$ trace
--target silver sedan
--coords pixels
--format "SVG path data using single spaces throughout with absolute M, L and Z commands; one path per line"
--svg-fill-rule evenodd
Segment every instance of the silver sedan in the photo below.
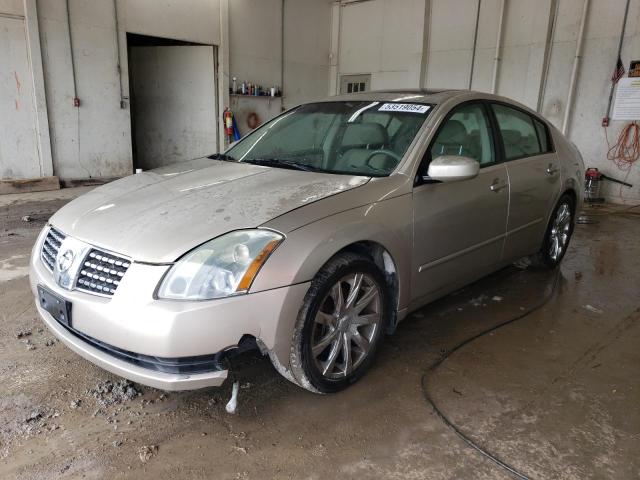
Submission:
M 577 148 L 536 112 L 503 97 L 464 91 L 367 92 L 294 107 L 254 131 L 225 152 L 122 178 L 80 197 L 57 212 L 39 236 L 31 256 L 31 285 L 42 320 L 71 349 L 103 368 L 134 381 L 171 391 L 220 385 L 226 378 L 234 354 L 257 346 L 286 378 L 315 393 L 335 392 L 358 380 L 370 367 L 380 343 L 408 313 L 525 255 L 542 268 L 557 267 L 567 249 L 582 193 L 583 163 Z

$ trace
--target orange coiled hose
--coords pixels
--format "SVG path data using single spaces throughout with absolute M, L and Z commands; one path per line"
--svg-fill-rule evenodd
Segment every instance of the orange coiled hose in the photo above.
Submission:
M 607 141 L 608 150 L 607 155 L 608 160 L 612 161 L 620 170 L 629 171 L 640 156 L 640 127 L 634 121 L 622 129 L 615 144 L 610 147 L 606 127 L 605 134 Z

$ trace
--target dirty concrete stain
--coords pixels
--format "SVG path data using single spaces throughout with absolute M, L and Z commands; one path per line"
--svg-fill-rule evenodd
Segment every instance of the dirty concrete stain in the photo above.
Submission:
M 25 276 L 29 274 L 28 258 L 28 254 L 18 254 L 4 259 L 0 259 L 0 282 L 4 282 Z

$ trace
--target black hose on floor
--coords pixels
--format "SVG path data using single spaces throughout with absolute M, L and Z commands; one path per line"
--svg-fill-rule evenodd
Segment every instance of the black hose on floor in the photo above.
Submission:
M 550 292 L 536 304 L 516 316 L 489 328 L 463 341 L 442 355 L 439 359 L 429 366 L 423 374 L 421 380 L 421 387 L 424 399 L 429 403 L 438 417 L 470 447 L 486 458 L 490 460 L 517 478 L 523 480 L 530 480 L 530 477 L 510 465 L 477 443 L 457 427 L 442 411 L 437 405 L 430 393 L 428 387 L 428 381 L 429 375 L 433 372 L 449 358 L 454 353 L 479 338 L 483 336 L 524 318 L 541 308 L 548 303 L 555 294 L 560 276 L 560 270 L 558 267 Z

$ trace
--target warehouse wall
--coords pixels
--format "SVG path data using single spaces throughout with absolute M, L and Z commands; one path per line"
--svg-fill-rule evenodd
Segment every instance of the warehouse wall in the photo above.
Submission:
M 473 63 L 472 89 L 486 91 L 491 89 L 500 0 L 481 0 L 475 58 L 472 54 L 478 2 L 471 0 L 371 0 L 358 3 L 341 2 L 340 15 L 334 15 L 333 43 L 338 38 L 336 74 L 372 73 L 372 89 L 393 87 L 468 88 Z M 555 32 L 547 51 L 547 40 L 555 5 L 551 0 L 507 0 L 497 81 L 497 93 L 513 98 L 540 112 L 560 128 L 564 115 L 581 14 L 584 0 L 559 0 Z M 627 175 L 606 159 L 607 145 L 601 120 L 605 113 L 626 0 L 591 0 L 588 13 L 582 59 L 568 134 L 580 149 L 588 166 L 594 166 L 614 177 L 623 178 Z M 632 0 L 622 52 L 623 63 L 628 70 L 629 60 L 640 59 L 640 0 Z M 632 190 L 606 183 L 605 193 L 614 201 L 636 203 L 640 200 L 640 169 L 638 164 L 628 175 L 628 181 L 635 185 Z M 627 122 L 612 121 L 608 130 L 609 138 L 613 142 Z M 543 76 L 545 51 L 549 53 L 548 76 Z M 331 93 L 335 93 L 339 82 L 331 77 Z
M 7 55 L 20 52 L 26 79 L 21 79 L 22 95 L 34 104 L 21 103 L 25 131 L 34 130 L 35 141 L 5 148 L 8 154 L 0 160 L 0 178 L 27 178 L 54 174 L 64 179 L 123 176 L 132 172 L 132 145 L 126 32 L 219 47 L 219 95 L 222 106 L 229 104 L 228 89 L 230 67 L 235 76 L 260 83 L 265 86 L 282 85 L 282 0 L 117 0 L 121 77 L 117 67 L 118 57 L 114 0 L 69 0 L 70 27 L 75 59 L 72 67 L 66 0 L 0 0 L 0 15 L 10 21 L 12 39 L 20 29 L 25 29 L 24 42 L 9 51 L 4 44 L 0 46 Z M 285 4 L 284 45 L 285 107 L 297 104 L 306 99 L 325 96 L 328 82 L 329 22 L 331 6 L 330 0 L 286 0 Z M 14 109 L 17 92 L 14 72 L 7 70 L 0 80 L 0 113 L 6 122 L 0 124 L 4 141 L 16 135 L 15 123 L 18 119 Z M 260 105 L 262 121 L 281 112 L 283 102 L 279 99 L 273 101 L 240 99 L 252 107 Z M 80 99 L 80 108 L 73 107 L 74 95 Z M 23 65 L 26 58 L 31 58 L 32 65 Z M 74 68 L 76 88 L 74 92 Z
M 606 158 L 607 146 L 605 131 L 601 126 L 601 120 L 605 113 L 618 43 L 625 3 L 621 0 L 593 0 L 589 12 L 581 67 L 577 85 L 576 100 L 570 126 L 570 137 L 580 149 L 588 165 L 597 167 L 614 178 L 626 179 L 635 186 L 631 189 L 605 182 L 606 192 L 614 201 L 636 204 L 640 201 L 640 162 L 627 174 L 619 170 Z M 561 0 L 559 18 L 564 18 L 571 30 L 561 35 L 562 28 L 558 28 L 551 57 L 549 76 L 553 83 L 548 84 L 543 106 L 542 113 L 556 124 L 560 123 L 564 112 L 569 70 L 574 55 L 566 50 L 575 47 L 578 26 L 576 25 L 580 3 L 574 0 L 566 5 Z M 621 56 L 627 71 L 631 60 L 640 59 L 640 0 L 631 0 L 627 27 Z M 614 144 L 620 131 L 629 122 L 613 121 L 607 130 L 609 139 Z
M 242 134 L 250 130 L 246 122 L 249 113 L 256 113 L 262 122 L 284 110 L 314 98 L 326 96 L 328 85 L 331 0 L 234 0 L 229 2 L 229 41 L 230 49 L 229 74 L 231 78 L 236 77 L 238 86 L 244 81 L 254 83 L 266 88 L 277 86 L 283 90 L 283 97 L 271 99 L 231 96 L 230 103 Z M 282 68 L 282 57 L 284 53 L 284 70 Z M 282 46 L 284 35 L 284 52 Z
M 53 171 L 61 178 L 111 177 L 129 174 L 132 170 L 131 147 L 131 126 L 128 108 L 120 108 L 120 82 L 117 67 L 116 32 L 113 0 L 92 1 L 69 0 L 71 32 L 75 54 L 75 68 L 77 95 L 81 103 L 80 109 L 73 107 L 73 80 L 65 0 L 39 0 L 38 8 L 53 158 Z M 171 0 L 163 2 L 161 9 L 154 0 L 118 0 L 118 10 L 122 80 L 124 96 L 128 97 L 126 31 L 142 34 L 216 45 L 220 40 L 219 2 L 215 0 Z
M 286 0 L 285 5 L 285 27 L 284 74 L 285 78 L 284 87 L 284 108 L 290 108 L 313 99 L 326 97 L 328 85 L 331 6 L 334 0 Z
M 36 135 L 34 134 L 35 112 L 35 101 L 27 37 L 25 33 L 25 20 L 21 18 L 14 18 L 0 15 L 0 47 L 0 127 L 0 177 L 18 176 L 29 177 L 37 177 L 43 174 L 41 167 Z M 24 156 L 39 160 L 30 162 L 9 162 L 10 158 L 17 158 Z
M 34 176 L 39 177 L 51 176 L 53 171 L 51 155 L 48 118 L 45 98 L 44 81 L 36 7 L 36 0 L 0 0 L 0 177 L 22 178 Z
M 338 46 L 338 57 L 340 74 L 352 74 L 371 73 L 371 89 L 415 87 L 419 84 L 423 46 L 424 16 L 425 5 L 423 0 L 375 0 L 360 3 L 356 3 L 342 7 Z
M 267 88 L 274 86 L 282 86 L 281 64 L 282 20 L 282 0 L 230 0 L 229 5 L 229 66 L 230 86 L 233 76 L 237 78 L 238 89 L 243 81 Z M 278 98 L 273 99 L 232 96 L 229 102 L 240 131 L 243 135 L 250 131 L 247 121 L 249 114 L 256 113 L 261 123 L 282 112 L 282 99 Z
M 372 73 L 372 89 L 409 87 L 468 88 L 473 65 L 472 89 L 488 91 L 491 85 L 500 0 L 482 0 L 479 16 L 476 53 L 471 55 L 478 4 L 473 0 L 373 0 L 351 3 L 322 0 L 286 0 L 284 15 L 284 82 L 281 75 L 282 0 L 118 0 L 123 96 L 128 97 L 126 31 L 199 43 L 221 45 L 220 69 L 221 103 L 228 102 L 226 90 L 230 75 L 264 84 L 284 86 L 284 101 L 238 99 L 248 109 L 262 109 L 262 120 L 304 100 L 336 92 L 341 74 Z M 12 21 L 24 22 L 28 78 L 20 83 L 21 95 L 33 95 L 33 102 L 17 103 L 27 108 L 35 137 L 35 146 L 21 143 L 18 158 L 1 158 L 0 175 L 18 178 L 53 173 L 63 178 L 112 177 L 131 172 L 131 130 L 129 108 L 120 108 L 120 81 L 117 70 L 116 34 L 112 0 L 69 0 L 77 85 L 80 108 L 73 107 L 73 83 L 65 0 L 0 0 L 0 14 Z M 496 91 L 538 109 L 556 125 L 562 124 L 583 0 L 560 0 L 555 31 L 551 43 L 547 43 L 555 1 L 507 0 Z M 600 123 L 606 106 L 625 0 L 591 0 L 575 99 L 568 134 L 583 152 L 586 163 L 620 179 L 626 176 L 606 159 L 606 140 Z M 622 55 L 625 66 L 640 55 L 640 0 L 632 0 Z M 4 129 L 13 128 L 16 88 L 15 76 L 7 68 L 0 86 L 2 116 Z M 638 202 L 640 175 L 636 166 L 627 177 L 636 187 L 631 190 L 609 185 L 607 192 L 615 201 Z M 614 121 L 608 131 L 612 142 L 626 123 Z M 546 51 L 549 60 L 548 75 L 542 75 Z

